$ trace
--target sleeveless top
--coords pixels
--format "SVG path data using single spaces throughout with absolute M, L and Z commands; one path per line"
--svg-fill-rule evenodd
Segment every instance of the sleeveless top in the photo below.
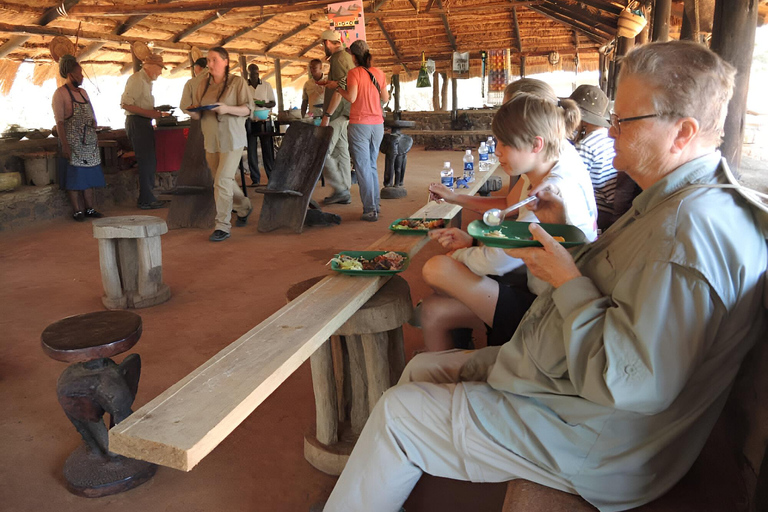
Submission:
M 81 95 L 84 101 L 76 101 L 70 87 L 66 87 L 72 101 L 73 115 L 65 120 L 65 130 L 71 153 L 69 163 L 74 166 L 89 167 L 95 166 L 101 163 L 97 137 L 95 117 L 91 103 Z

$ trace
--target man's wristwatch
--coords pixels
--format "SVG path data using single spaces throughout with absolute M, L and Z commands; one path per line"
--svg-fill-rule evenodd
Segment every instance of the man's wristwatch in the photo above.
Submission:
M 332 113 L 326 112 L 324 112 L 323 115 L 323 117 L 328 117 L 329 119 L 332 115 Z

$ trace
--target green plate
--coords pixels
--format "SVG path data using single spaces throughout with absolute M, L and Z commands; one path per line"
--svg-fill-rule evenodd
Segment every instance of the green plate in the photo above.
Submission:
M 468 233 L 474 238 L 482 242 L 489 247 L 509 248 L 532 247 L 542 247 L 539 242 L 531 239 L 532 235 L 529 230 L 530 222 L 504 221 L 501 226 L 495 227 L 488 226 L 479 219 L 470 223 L 468 227 Z M 566 240 L 560 243 L 565 247 L 571 247 L 587 243 L 586 237 L 580 229 L 571 225 L 550 224 L 543 223 L 539 224 L 549 235 L 562 237 Z M 508 238 L 487 236 L 487 232 L 499 230 Z
M 343 269 L 334 261 L 331 262 L 331 269 L 339 273 L 360 276 L 379 276 L 396 274 L 403 271 L 408 268 L 410 261 L 407 253 L 395 251 L 398 254 L 404 257 L 404 262 L 402 268 L 398 270 L 359 270 Z M 341 251 L 333 257 L 343 255 L 355 258 L 363 257 L 368 260 L 372 259 L 377 256 L 385 254 L 390 251 Z
M 424 220 L 428 221 L 441 220 L 445 220 L 438 218 L 429 218 L 425 219 L 417 218 L 399 218 L 392 223 L 389 227 L 390 230 L 397 233 L 408 234 L 425 234 L 429 232 L 429 229 L 422 229 L 400 228 L 396 227 L 398 223 L 404 220 Z M 445 222 L 445 227 L 449 226 L 447 222 Z

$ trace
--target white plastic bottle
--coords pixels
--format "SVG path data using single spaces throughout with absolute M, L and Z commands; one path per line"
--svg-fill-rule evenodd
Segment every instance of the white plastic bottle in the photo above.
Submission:
M 440 174 L 441 184 L 449 188 L 453 189 L 453 170 L 451 166 L 450 162 L 444 162 L 443 168 Z
M 486 172 L 490 170 L 490 164 L 488 161 L 488 149 L 485 141 L 481 142 L 478 150 L 479 156 L 479 171 Z
M 495 154 L 495 150 L 496 144 L 494 138 L 491 136 L 489 136 L 486 142 L 486 145 L 488 149 L 489 164 L 494 164 L 498 162 L 497 158 Z
M 463 178 L 468 182 L 473 182 L 475 178 L 474 165 L 474 157 L 471 149 L 467 149 L 465 155 L 463 159 L 464 165 L 464 171 Z

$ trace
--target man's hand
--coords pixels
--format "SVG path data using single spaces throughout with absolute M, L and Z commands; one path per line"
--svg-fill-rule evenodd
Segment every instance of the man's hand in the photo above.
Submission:
M 534 239 L 542 243 L 542 248 L 531 247 L 514 249 L 504 249 L 509 256 L 522 259 L 531 273 L 536 277 L 550 284 L 556 288 L 577 277 L 582 276 L 569 252 L 549 235 L 542 227 L 535 223 L 531 223 L 529 229 Z
M 529 196 L 535 195 L 538 200 L 528 205 L 528 209 L 535 213 L 540 222 L 555 224 L 566 224 L 565 206 L 558 187 L 554 184 L 544 181 L 535 187 L 529 192 Z
M 429 230 L 428 236 L 432 239 L 437 241 L 443 247 L 451 251 L 472 246 L 472 237 L 467 233 L 457 228 L 446 228 L 442 229 Z
M 330 89 L 337 89 L 338 87 L 338 81 L 328 80 L 321 80 L 316 82 L 318 85 L 323 86 Z
M 439 202 L 444 200 L 449 203 L 453 203 L 456 195 L 451 189 L 440 183 L 433 183 L 429 185 L 430 199 Z

